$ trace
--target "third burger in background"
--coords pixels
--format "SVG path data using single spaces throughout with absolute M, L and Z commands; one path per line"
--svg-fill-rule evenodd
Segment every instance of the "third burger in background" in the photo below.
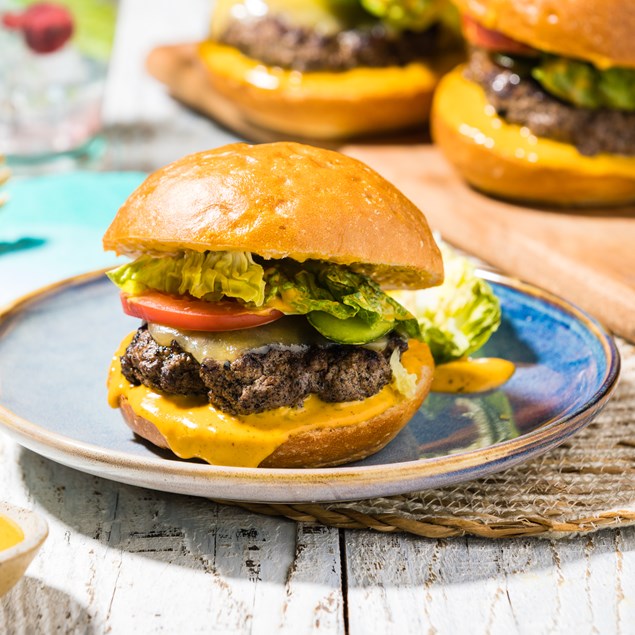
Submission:
M 454 0 L 463 15 L 463 31 L 472 48 L 468 64 L 447 76 L 440 85 L 433 108 L 432 122 L 433 138 L 470 183 L 488 193 L 515 199 L 567 206 L 614 205 L 635 201 L 635 10 L 630 3 L 617 0 L 565 0 L 555 3 L 544 0 Z
M 380 0 L 218 0 L 212 22 L 211 38 L 199 46 L 199 54 L 214 90 L 232 103 L 249 123 L 290 137 L 312 139 L 331 139 L 374 134 L 423 125 L 427 121 L 433 91 L 441 75 L 451 69 L 463 57 L 458 29 L 449 26 L 453 9 L 447 0 L 420 0 L 406 3 Z

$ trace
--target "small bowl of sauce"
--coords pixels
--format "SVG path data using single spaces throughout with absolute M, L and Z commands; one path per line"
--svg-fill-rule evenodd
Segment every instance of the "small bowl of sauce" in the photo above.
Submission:
M 45 520 L 34 512 L 6 503 L 0 502 L 0 597 L 12 588 L 24 574 L 27 568 L 48 535 L 48 526 Z

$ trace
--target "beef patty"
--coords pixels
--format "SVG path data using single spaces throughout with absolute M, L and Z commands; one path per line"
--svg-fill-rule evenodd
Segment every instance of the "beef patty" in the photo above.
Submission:
M 380 24 L 347 30 L 333 34 L 321 33 L 315 29 L 291 24 L 279 16 L 268 16 L 258 19 L 231 22 L 219 39 L 221 43 L 237 48 L 244 54 L 265 64 L 304 72 L 321 70 L 342 71 L 362 66 L 371 67 L 402 66 L 430 55 L 435 51 L 439 32 L 434 26 L 423 32 L 404 31 L 399 35 Z
M 205 358 L 201 364 L 175 342 L 168 346 L 158 345 L 144 325 L 136 333 L 121 360 L 122 374 L 134 385 L 142 384 L 170 394 L 207 395 L 210 403 L 221 410 L 233 414 L 248 414 L 262 412 L 284 406 L 299 407 L 310 393 L 317 394 L 324 402 L 343 402 L 365 399 L 375 394 L 391 381 L 392 373 L 389 361 L 394 349 L 406 350 L 408 342 L 394 334 L 390 336 L 387 347 L 380 353 L 359 346 L 337 345 L 314 345 L 290 348 L 275 345 L 246 352 L 234 361 L 219 362 Z
M 511 123 L 525 126 L 535 135 L 573 144 L 581 154 L 591 156 L 603 153 L 635 156 L 635 113 L 606 109 L 595 110 L 576 107 L 565 103 L 546 92 L 532 77 L 521 77 L 512 70 L 497 65 L 486 51 L 477 48 L 472 51 L 466 73 L 466 77 L 482 86 L 490 102 L 502 118 Z

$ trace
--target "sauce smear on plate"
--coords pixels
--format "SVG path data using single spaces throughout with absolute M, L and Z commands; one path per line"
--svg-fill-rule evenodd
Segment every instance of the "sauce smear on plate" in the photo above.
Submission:
M 510 379 L 514 372 L 515 368 L 514 364 L 510 361 L 498 358 L 478 358 L 457 360 L 436 366 L 431 390 L 435 392 L 458 393 L 471 393 L 488 391 L 497 388 Z

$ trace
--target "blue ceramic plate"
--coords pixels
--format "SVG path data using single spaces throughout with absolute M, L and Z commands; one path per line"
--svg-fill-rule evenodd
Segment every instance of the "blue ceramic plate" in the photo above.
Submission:
M 107 407 L 105 382 L 110 360 L 124 334 L 136 328 L 139 322 L 122 314 L 116 288 L 100 274 L 90 274 L 59 284 L 17 302 L 0 318 L 0 421 L 21 444 L 49 458 L 91 474 L 154 489 L 215 498 L 259 502 L 293 502 L 349 500 L 396 494 L 470 480 L 517 464 L 556 446 L 589 422 L 605 404 L 615 386 L 619 371 L 619 356 L 612 339 L 592 319 L 574 307 L 531 286 L 491 274 L 482 274 L 491 282 L 503 308 L 503 325 L 479 354 L 505 358 L 517 364 L 516 375 L 501 389 L 477 395 L 431 395 L 410 423 L 383 451 L 361 462 L 337 468 L 294 470 L 221 467 L 167 457 L 136 440 L 117 411 Z

